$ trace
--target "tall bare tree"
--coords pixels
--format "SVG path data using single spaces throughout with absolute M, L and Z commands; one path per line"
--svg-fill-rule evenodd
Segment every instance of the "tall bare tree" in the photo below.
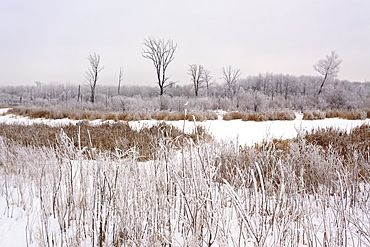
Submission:
M 205 71 L 203 66 L 201 65 L 200 65 L 193 64 L 189 65 L 188 73 L 191 77 L 191 81 L 193 82 L 195 96 L 197 97 L 199 92 L 200 87 L 201 88 L 204 81 L 204 75 Z
M 240 78 L 241 73 L 240 69 L 231 69 L 233 68 L 229 65 L 227 68 L 223 67 L 222 75 L 223 73 L 222 79 L 224 79 L 225 83 L 226 83 L 229 95 L 231 98 L 236 94 L 237 88 L 237 83 L 239 76 Z
M 144 48 L 142 54 L 143 57 L 151 60 L 153 63 L 156 70 L 157 79 L 157 83 L 160 89 L 160 95 L 164 94 L 166 88 L 173 85 L 175 82 L 169 82 L 169 77 L 166 77 L 166 71 L 169 64 L 173 61 L 174 57 L 174 53 L 178 45 L 173 43 L 171 39 L 166 40 L 149 37 L 150 38 L 144 39 Z
M 121 85 L 123 78 L 123 69 L 121 66 L 120 69 L 118 79 L 118 90 L 117 94 L 120 95 Z
M 318 92 L 318 95 L 320 95 L 323 87 L 328 78 L 332 77 L 336 77 L 339 71 L 341 62 L 342 62 L 338 55 L 335 51 L 331 51 L 331 55 L 326 55 L 326 59 L 321 59 L 313 66 L 315 70 L 319 72 L 320 74 L 324 76 L 323 80 L 320 86 L 320 88 Z
M 105 67 L 101 67 L 100 64 L 100 58 L 99 54 L 93 53 L 95 54 L 89 54 L 89 56 L 87 58 L 90 64 L 86 73 L 86 79 L 91 91 L 90 102 L 93 103 L 95 102 L 95 91 L 97 82 L 99 78 L 99 76 L 98 78 L 100 71 Z
M 205 69 L 203 75 L 203 81 L 205 85 L 206 89 L 206 95 L 208 96 L 209 91 L 209 87 L 214 83 L 213 77 L 211 75 L 209 70 Z
M 203 79 L 203 80 L 205 84 L 207 90 L 207 92 L 209 88 L 214 82 L 213 77 L 211 75 L 209 70 L 205 69 L 204 68 Z

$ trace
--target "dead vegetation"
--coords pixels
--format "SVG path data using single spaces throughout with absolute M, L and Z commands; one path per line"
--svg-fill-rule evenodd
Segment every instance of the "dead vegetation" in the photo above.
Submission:
M 318 120 L 325 119 L 325 113 L 321 111 L 305 111 L 307 112 L 303 112 L 303 120 Z
M 358 109 L 356 110 L 335 110 L 327 111 L 326 114 L 326 118 L 338 118 L 350 120 L 362 120 L 368 118 L 369 112 L 370 111 L 367 111 Z
M 94 158 L 95 150 L 99 152 L 106 152 L 113 155 L 118 151 L 121 152 L 134 151 L 139 161 L 152 160 L 160 149 L 159 143 L 164 140 L 179 148 L 184 144 L 188 143 L 188 139 L 195 143 L 202 139 L 211 139 L 210 135 L 206 134 L 204 129 L 200 126 L 191 134 L 184 134 L 181 130 L 163 122 L 152 126 L 145 126 L 139 130 L 132 129 L 128 123 L 115 123 L 111 124 L 107 123 L 100 125 L 91 125 L 86 122 L 81 122 L 76 125 L 69 125 L 61 127 L 53 127 L 43 124 L 35 124 L 27 126 L 21 125 L 12 125 L 0 124 L 0 135 L 22 146 L 44 147 L 51 147 L 56 148 L 60 145 L 58 137 L 62 132 L 69 138 L 76 148 L 80 148 L 87 154 L 89 158 Z
M 257 122 L 264 121 L 287 120 L 293 120 L 295 119 L 295 115 L 293 111 L 268 111 L 264 112 L 229 112 L 224 114 L 223 116 L 223 120 L 233 120 L 240 119 L 244 121 L 259 121 Z
M 337 118 L 349 120 L 363 120 L 367 118 L 370 118 L 370 110 L 366 109 L 365 110 L 359 109 L 348 110 L 342 109 L 335 109 L 337 110 L 318 111 L 320 110 L 312 111 L 305 111 L 303 114 L 303 120 L 319 120 L 327 118 Z
M 149 120 L 151 119 L 163 121 L 177 121 L 182 120 L 197 121 L 214 120 L 218 118 L 217 114 L 211 111 L 197 112 L 188 112 L 185 116 L 185 112 L 175 111 L 131 112 L 112 112 L 105 110 L 95 110 L 76 108 L 71 109 L 57 108 L 56 107 L 50 108 L 26 107 L 19 106 L 21 107 L 15 107 L 9 110 L 6 114 L 11 114 L 25 116 L 30 118 L 59 119 L 67 118 L 75 120 L 98 120 L 96 119 L 119 121 L 132 121 Z
M 300 189 L 307 191 L 316 191 L 321 185 L 329 186 L 330 190 L 337 182 L 337 172 L 340 171 L 346 173 L 350 172 L 353 179 L 357 179 L 365 181 L 370 175 L 370 158 L 369 154 L 370 146 L 370 125 L 363 125 L 348 132 L 331 128 L 321 129 L 311 131 L 298 138 L 285 140 L 275 139 L 269 142 L 265 142 L 257 144 L 253 147 L 240 147 L 236 153 L 230 150 L 220 153 L 220 157 L 216 160 L 216 164 L 219 168 L 215 181 L 221 182 L 225 180 L 232 184 L 236 181 L 240 183 L 241 179 L 235 179 L 236 176 L 243 176 L 242 174 L 254 167 L 256 162 L 260 165 L 264 177 L 272 187 L 277 187 L 280 182 L 276 174 L 280 172 L 280 166 L 290 164 L 290 171 L 296 175 L 296 179 L 301 179 L 305 182 Z
M 348 133 L 332 129 L 323 129 L 306 133 L 292 140 L 275 140 L 250 147 L 237 146 L 231 142 L 219 143 L 207 140 L 207 134 L 201 129 L 190 135 L 185 135 L 179 130 L 170 125 L 162 123 L 152 127 L 144 127 L 140 131 L 134 130 L 126 123 L 117 123 L 92 126 L 83 122 L 75 126 L 53 127 L 42 125 L 0 125 L 0 167 L 1 187 L 7 202 L 8 213 L 16 206 L 29 209 L 31 204 L 39 214 L 34 218 L 40 225 L 27 227 L 27 233 L 37 245 L 43 246 L 55 240 L 56 246 L 81 246 L 87 243 L 99 246 L 178 246 L 181 240 L 185 246 L 237 245 L 251 240 L 258 246 L 298 246 L 316 241 L 310 246 L 347 246 L 346 241 L 362 243 L 367 246 L 370 242 L 368 227 L 369 212 L 368 201 L 370 172 L 369 161 L 369 139 L 370 126 L 366 125 L 354 129 Z M 327 211 L 333 212 L 328 220 Z M 321 233 L 327 236 L 323 239 Z

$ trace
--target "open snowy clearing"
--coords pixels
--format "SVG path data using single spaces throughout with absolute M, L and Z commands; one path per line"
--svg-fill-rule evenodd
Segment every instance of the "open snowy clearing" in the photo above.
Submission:
M 336 118 L 331 118 L 320 120 L 302 120 L 302 114 L 297 112 L 295 120 L 289 121 L 268 121 L 262 122 L 235 120 L 225 121 L 221 119 L 217 120 L 208 120 L 203 122 L 181 121 L 168 121 L 168 123 L 180 129 L 184 129 L 188 133 L 193 131 L 195 126 L 202 126 L 219 141 L 232 141 L 241 145 L 252 145 L 260 142 L 264 140 L 270 140 L 274 138 L 285 139 L 296 137 L 299 132 L 309 131 L 313 129 L 332 127 L 348 131 L 353 128 L 365 124 L 370 124 L 370 119 L 362 120 L 348 120 Z M 0 123 L 13 124 L 21 124 L 28 125 L 36 123 L 42 123 L 54 126 L 61 126 L 69 124 L 76 124 L 80 120 L 60 119 L 53 120 L 51 119 L 30 119 L 26 117 L 7 114 L 0 117 Z M 153 120 L 143 120 L 141 121 L 132 121 L 128 122 L 133 128 L 140 129 L 143 125 L 151 126 L 161 121 Z M 99 120 L 90 121 L 91 124 L 100 124 L 106 122 L 114 122 L 110 120 L 105 121 Z M 9 109 L 0 109 L 0 114 L 4 114 Z

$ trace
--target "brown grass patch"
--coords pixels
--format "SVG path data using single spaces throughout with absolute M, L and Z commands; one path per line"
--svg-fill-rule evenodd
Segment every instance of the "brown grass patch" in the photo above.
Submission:
M 320 111 L 305 111 L 307 112 L 303 112 L 303 120 L 318 120 L 325 119 L 326 115 L 324 112 Z
M 370 174 L 370 125 L 364 125 L 353 129 L 349 132 L 329 128 L 325 129 L 314 130 L 305 134 L 304 137 L 287 140 L 283 140 L 275 139 L 271 141 L 266 141 L 251 147 L 239 147 L 238 153 L 233 149 L 228 150 L 226 146 L 215 162 L 215 166 L 219 168 L 214 180 L 220 182 L 227 181 L 231 184 L 242 181 L 252 181 L 251 170 L 261 169 L 265 182 L 267 187 L 279 187 L 281 177 L 289 178 L 301 187 L 295 189 L 303 191 L 312 192 L 316 191 L 320 186 L 325 186 L 331 191 L 335 191 L 338 183 L 338 172 L 341 174 L 347 174 L 349 180 L 354 180 L 367 181 Z M 255 173 L 254 177 L 258 178 L 258 173 Z M 255 166 L 259 163 L 259 169 Z
M 43 109 L 35 107 L 33 108 L 21 107 L 17 107 L 12 109 L 7 113 L 12 114 L 25 116 L 31 118 L 35 118 L 56 119 L 67 118 L 77 120 L 98 120 L 96 119 L 119 121 L 117 120 L 126 121 L 134 121 L 147 120 L 152 119 L 160 121 L 177 121 L 186 119 L 187 120 L 194 121 L 193 115 L 196 121 L 200 121 L 211 120 L 217 119 L 217 114 L 213 112 L 209 111 L 201 112 L 191 112 L 186 115 L 186 118 L 184 112 L 174 111 L 175 112 L 163 111 L 155 112 L 151 113 L 143 112 L 114 112 L 94 110 L 80 109 L 70 109 L 48 108 Z
M 202 127 L 198 127 L 195 133 L 189 134 L 185 134 L 177 128 L 162 122 L 150 127 L 148 126 L 138 130 L 134 130 L 126 123 L 103 124 L 96 126 L 89 125 L 85 122 L 82 122 L 77 125 L 70 125 L 62 127 L 53 127 L 42 124 L 36 124 L 27 126 L 21 125 L 10 125 L 0 124 L 0 135 L 8 139 L 12 140 L 16 143 L 25 146 L 35 146 L 40 147 L 44 146 L 56 148 L 60 147 L 60 139 L 61 129 L 70 138 L 71 142 L 75 148 L 81 147 L 87 150 L 92 150 L 96 149 L 102 151 L 114 154 L 116 149 L 125 151 L 130 150 L 136 150 L 138 159 L 142 161 L 155 158 L 160 149 L 159 144 L 161 140 L 165 140 L 176 148 L 180 148 L 190 141 L 197 143 L 198 141 L 211 138 Z M 93 152 L 88 151 L 89 158 L 94 158 Z
M 230 120 L 242 119 L 244 117 L 245 113 L 241 112 L 228 112 L 223 115 L 223 120 L 229 121 Z
M 191 112 L 187 113 L 186 119 L 190 121 L 194 121 L 201 122 L 208 120 L 216 120 L 218 119 L 218 115 L 215 113 L 211 111 L 206 111 L 204 112 Z
M 160 112 L 155 112 L 151 114 L 151 118 L 156 120 L 163 121 L 178 121 L 185 120 L 194 121 L 194 120 L 198 122 L 209 120 L 214 120 L 218 118 L 217 114 L 213 112 L 209 111 L 201 112 L 188 112 L 185 116 L 185 113 L 176 111 L 172 112 L 164 111 L 158 111 Z
M 326 118 L 338 118 L 350 120 L 362 120 L 367 118 L 368 112 L 363 110 L 350 110 L 352 111 L 344 110 L 332 110 L 326 112 Z
M 256 113 L 258 112 L 253 112 L 245 113 L 243 118 L 241 119 L 244 121 L 274 121 L 279 120 L 283 121 L 288 120 L 293 120 L 295 119 L 295 115 L 293 111 L 268 111 L 266 112 L 262 112 Z

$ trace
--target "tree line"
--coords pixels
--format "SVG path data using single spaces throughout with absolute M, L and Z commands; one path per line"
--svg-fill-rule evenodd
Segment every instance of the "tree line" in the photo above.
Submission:
M 156 74 L 157 84 L 159 88 L 159 95 L 163 95 L 166 91 L 167 88 L 171 87 L 175 84 L 166 74 L 167 68 L 174 59 L 174 55 L 178 45 L 170 39 L 167 40 L 150 37 L 144 40 L 142 56 L 147 59 L 151 60 L 155 68 Z M 326 59 L 320 60 L 312 67 L 324 77 L 318 91 L 318 95 L 321 94 L 323 88 L 326 81 L 336 77 L 339 71 L 340 65 L 342 61 L 336 52 L 332 50 L 331 54 L 326 56 Z M 210 85 L 212 84 L 212 77 L 209 70 L 205 69 L 203 65 L 190 64 L 188 70 L 193 86 L 195 96 L 199 96 L 199 90 L 204 87 L 206 87 L 208 91 Z M 104 68 L 100 66 L 100 56 L 95 53 L 89 55 L 88 58 L 90 65 L 87 72 L 86 78 L 91 90 L 91 96 L 90 101 L 94 103 L 95 90 L 98 78 L 98 74 Z M 231 98 L 235 96 L 237 90 L 239 77 L 240 77 L 241 73 L 240 69 L 234 69 L 230 66 L 222 68 L 222 79 L 223 79 L 228 91 L 228 96 Z M 118 95 L 119 93 L 123 75 L 122 72 L 122 67 L 120 70 L 118 84 Z
M 222 68 L 222 74 L 221 81 L 217 81 L 202 64 L 190 64 L 187 70 L 191 84 L 182 86 L 176 84 L 167 74 L 168 67 L 175 58 L 175 52 L 178 45 L 170 39 L 166 40 L 150 37 L 144 40 L 142 54 L 143 58 L 150 60 L 155 68 L 156 86 L 152 87 L 144 86 L 131 86 L 123 85 L 123 67 L 120 68 L 118 76 L 118 86 L 100 86 L 98 82 L 100 73 L 104 68 L 101 64 L 100 54 L 95 53 L 89 54 L 87 58 L 89 65 L 86 72 L 86 83 L 83 88 L 79 85 L 51 84 L 45 85 L 37 81 L 33 86 L 1 87 L 0 103 L 17 103 L 39 101 L 57 101 L 66 102 L 70 101 L 95 103 L 97 99 L 105 107 L 119 105 L 122 110 L 127 109 L 127 97 L 155 98 L 159 96 L 161 103 L 161 108 L 174 108 L 164 106 L 163 102 L 175 97 L 196 98 L 208 97 L 216 102 L 211 108 L 223 108 L 240 109 L 245 109 L 257 111 L 266 108 L 316 108 L 324 106 L 330 108 L 346 108 L 367 107 L 370 96 L 369 83 L 362 83 L 343 81 L 336 79 L 342 61 L 335 50 L 312 66 L 320 76 L 299 76 L 265 73 L 254 76 L 243 77 L 240 69 L 234 68 L 230 65 Z

